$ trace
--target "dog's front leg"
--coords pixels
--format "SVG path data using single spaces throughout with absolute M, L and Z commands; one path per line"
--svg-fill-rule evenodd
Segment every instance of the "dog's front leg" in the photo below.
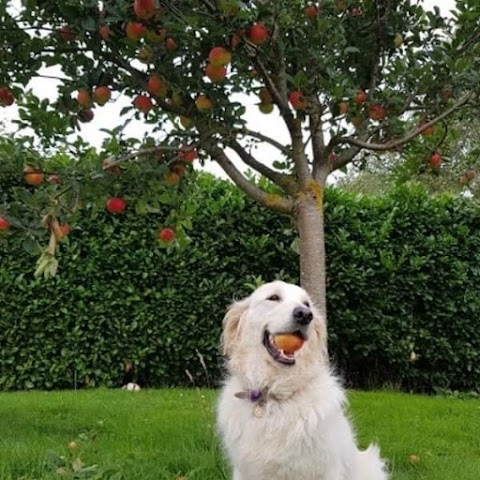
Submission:
M 245 480 L 243 476 L 241 474 L 237 469 L 234 469 L 233 476 L 233 480 Z

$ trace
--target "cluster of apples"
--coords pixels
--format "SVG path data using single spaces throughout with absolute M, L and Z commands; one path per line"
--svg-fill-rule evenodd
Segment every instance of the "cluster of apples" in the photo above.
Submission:
M 94 102 L 101 106 L 105 105 L 109 101 L 111 97 L 111 89 L 107 86 L 98 86 L 91 92 L 86 89 L 80 89 L 77 93 L 76 99 L 78 104 L 82 109 L 78 112 L 78 119 L 83 122 L 89 122 L 93 119 L 94 115 L 92 108 Z

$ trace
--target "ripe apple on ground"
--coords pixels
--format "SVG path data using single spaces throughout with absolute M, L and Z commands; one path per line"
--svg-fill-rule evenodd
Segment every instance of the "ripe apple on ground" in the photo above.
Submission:
M 106 208 L 109 213 L 115 214 L 119 214 L 124 212 L 126 208 L 126 201 L 121 197 L 112 197 L 107 200 L 106 204 Z
M 158 238 L 162 241 L 166 243 L 168 243 L 172 242 L 175 238 L 175 233 L 173 229 L 166 227 L 160 230 L 158 234 Z
M 24 179 L 27 184 L 34 186 L 39 186 L 44 180 L 44 174 L 34 167 L 28 165 L 24 167 Z
M 94 91 L 93 95 L 94 99 L 99 105 L 103 105 L 109 101 L 111 97 L 111 92 L 108 86 L 98 86 Z
M 248 37 L 250 41 L 256 45 L 260 45 L 265 42 L 268 38 L 269 32 L 265 25 L 259 22 L 255 22 L 250 28 L 248 33 Z
M 152 109 L 153 105 L 151 98 L 145 95 L 141 94 L 140 94 L 133 100 L 133 104 L 136 109 L 146 114 Z

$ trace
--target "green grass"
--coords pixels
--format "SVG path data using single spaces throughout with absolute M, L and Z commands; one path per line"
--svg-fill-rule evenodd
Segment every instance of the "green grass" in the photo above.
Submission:
M 96 390 L 75 392 L 52 392 L 0 393 L 0 480 L 78 478 L 110 480 L 173 480 L 184 477 L 189 480 L 219 480 L 229 478 L 215 437 L 213 408 L 216 396 L 215 391 L 176 390 L 144 391 L 136 392 Z M 366 446 L 371 440 L 380 443 L 384 455 L 390 459 L 394 480 L 480 480 L 480 401 L 437 397 L 433 398 L 386 392 L 352 392 L 350 396 L 351 410 L 361 446 Z M 408 458 L 412 455 L 418 456 L 418 462 L 412 463 Z M 70 441 L 76 441 L 76 449 L 67 448 Z

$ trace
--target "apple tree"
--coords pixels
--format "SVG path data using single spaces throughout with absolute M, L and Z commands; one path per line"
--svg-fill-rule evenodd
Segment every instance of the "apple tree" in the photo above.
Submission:
M 324 188 L 330 175 L 369 153 L 398 151 L 411 142 L 432 149 L 429 139 L 456 114 L 478 103 L 480 76 L 479 1 L 461 0 L 452 16 L 442 16 L 437 8 L 428 12 L 415 0 L 324 0 L 317 2 L 298 0 L 64 0 L 56 3 L 42 0 L 8 0 L 0 3 L 1 37 L 0 103 L 7 109 L 18 103 L 21 128 L 33 128 L 49 161 L 33 158 L 22 166 L 28 194 L 15 193 L 13 204 L 2 204 L 3 223 L 21 226 L 21 203 L 36 200 L 42 213 L 37 221 L 50 231 L 50 242 L 39 269 L 51 268 L 64 219 L 83 204 L 105 201 L 106 178 L 128 174 L 139 211 L 154 210 L 156 200 L 172 198 L 171 188 L 182 191 L 183 178 L 192 161 L 216 162 L 240 189 L 266 207 L 291 216 L 298 230 L 301 281 L 324 313 L 326 308 L 323 203 Z M 95 122 L 96 112 L 119 95 L 132 99 L 118 118 L 112 118 L 112 129 L 98 157 L 79 139 L 73 148 L 66 138 L 78 128 L 78 122 Z M 29 81 L 41 76 L 56 76 L 59 97 L 52 101 Z M 123 130 L 133 117 L 144 121 L 150 132 L 142 139 L 124 138 Z M 274 117 L 284 124 L 286 134 L 272 139 L 262 127 Z M 273 183 L 275 190 L 267 190 L 244 171 L 246 167 Z M 115 195 L 106 208 L 118 215 L 127 206 Z M 257 103 L 260 117 L 253 125 L 245 120 L 251 105 Z M 268 159 L 255 148 L 259 144 L 269 145 L 278 153 Z M 173 240 L 176 231 L 163 232 L 162 242 Z

